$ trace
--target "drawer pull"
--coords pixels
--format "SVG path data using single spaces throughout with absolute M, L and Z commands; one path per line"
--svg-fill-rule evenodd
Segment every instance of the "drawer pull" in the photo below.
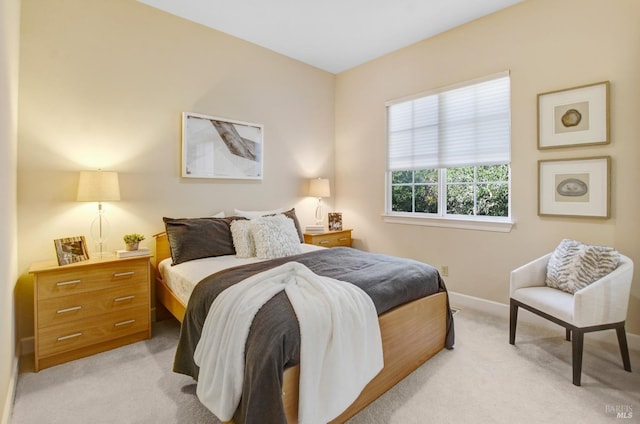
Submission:
M 328 240 L 323 240 L 319 241 L 319 244 L 328 244 L 331 242 Z
M 131 319 L 126 321 L 120 322 L 114 324 L 115 327 L 118 327 L 126 325 L 135 323 L 136 321 L 135 319 Z
M 83 307 L 81 306 L 74 306 L 76 307 L 64 308 L 66 309 L 57 310 L 58 315 L 59 314 L 76 311 L 80 310 Z
M 348 241 L 348 238 L 346 237 L 342 237 L 344 238 L 339 238 L 340 243 L 341 242 L 346 241 Z
M 114 302 L 120 302 L 134 299 L 136 297 L 133 295 L 129 295 L 131 296 L 126 296 L 114 299 Z
M 114 277 L 118 277 L 129 276 L 134 275 L 134 271 L 127 271 L 129 272 L 114 273 L 113 275 Z
M 82 333 L 80 332 L 72 334 L 65 336 L 59 337 L 58 336 L 57 341 L 62 341 L 70 339 L 75 338 L 82 336 Z
M 82 281 L 79 279 L 75 280 L 73 280 L 62 282 L 58 282 L 57 281 L 56 286 L 60 287 L 70 285 L 78 284 Z

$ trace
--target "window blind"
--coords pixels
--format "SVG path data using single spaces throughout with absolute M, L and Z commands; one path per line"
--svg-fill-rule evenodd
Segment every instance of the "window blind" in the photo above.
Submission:
M 510 162 L 510 76 L 504 73 L 485 80 L 438 91 L 417 98 L 389 103 L 387 107 L 388 171 L 488 165 Z

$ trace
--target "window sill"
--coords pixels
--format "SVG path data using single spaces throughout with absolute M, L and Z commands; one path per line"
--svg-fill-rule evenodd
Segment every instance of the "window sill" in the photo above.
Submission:
M 510 232 L 514 224 L 512 220 L 473 219 L 446 217 L 435 217 L 394 214 L 383 214 L 382 216 L 385 223 L 429 226 L 446 228 L 450 228 L 497 232 Z

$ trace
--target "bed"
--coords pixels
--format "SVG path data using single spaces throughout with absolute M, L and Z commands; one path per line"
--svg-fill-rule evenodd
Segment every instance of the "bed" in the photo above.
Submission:
M 236 252 L 235 245 L 240 246 L 234 232 L 225 229 L 244 218 L 233 218 L 165 219 L 165 231 L 155 234 L 156 250 L 156 299 L 182 324 L 181 337 L 176 353 L 174 371 L 198 378 L 198 368 L 189 361 L 202 324 L 202 312 L 212 302 L 199 299 L 215 296 L 216 291 L 234 284 L 249 275 L 291 261 L 302 263 L 316 272 L 334 275 L 350 275 L 357 280 L 374 268 L 355 265 L 370 261 L 405 261 L 409 260 L 357 251 L 349 248 L 326 249 L 300 243 L 299 250 L 295 255 L 274 258 L 238 257 L 242 255 L 220 253 Z M 429 269 L 437 288 L 427 295 L 419 294 L 417 299 L 382 306 L 379 300 L 375 307 L 383 312 L 378 314 L 385 367 L 369 382 L 356 400 L 331 423 L 341 423 L 353 416 L 445 347 L 452 348 L 454 341 L 453 321 L 444 284 L 436 269 L 420 264 Z M 233 422 L 255 422 L 255 418 L 251 418 L 251 410 L 274 409 L 272 417 L 262 422 L 286 422 L 292 424 L 298 422 L 298 392 L 300 369 L 299 364 L 286 362 L 282 367 L 281 378 L 275 378 L 278 391 L 274 390 L 258 403 L 240 406 Z M 223 241 L 223 248 L 216 244 L 214 251 L 199 253 L 201 244 L 213 238 Z M 295 224 L 297 235 L 303 238 L 293 209 L 285 213 Z M 176 262 L 176 252 L 187 254 Z M 247 364 L 250 359 L 249 341 L 247 341 Z M 213 221 L 217 227 L 213 231 L 209 231 Z M 404 267 L 409 262 L 400 262 L 397 266 Z M 251 394 L 251 398 L 260 399 L 260 395 Z M 388 267 L 392 262 L 384 264 L 379 267 Z M 335 262 L 340 263 L 340 267 L 331 265 Z M 188 227 L 197 221 L 196 227 Z M 193 244 L 193 235 L 198 239 Z M 185 237 L 191 244 L 184 243 Z

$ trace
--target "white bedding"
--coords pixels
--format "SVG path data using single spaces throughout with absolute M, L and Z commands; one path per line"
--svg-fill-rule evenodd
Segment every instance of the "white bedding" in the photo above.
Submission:
M 247 264 L 264 261 L 266 259 L 259 259 L 255 257 L 247 258 L 239 258 L 234 255 L 226 255 L 224 256 L 213 257 L 194 260 L 171 266 L 172 258 L 167 258 L 160 262 L 158 268 L 164 282 L 185 305 L 186 305 L 195 285 L 204 278 L 214 273 L 224 269 Z M 308 244 L 301 244 L 303 254 L 314 250 L 325 249 L 324 247 Z

